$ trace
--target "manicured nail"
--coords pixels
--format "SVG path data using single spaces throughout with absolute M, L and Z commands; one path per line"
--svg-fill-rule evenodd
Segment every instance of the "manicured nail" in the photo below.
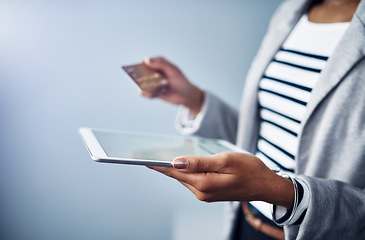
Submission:
M 175 159 L 173 162 L 173 167 L 177 169 L 186 169 L 188 166 L 188 161 L 186 159 L 182 158 L 177 158 L 179 159 Z
M 150 65 L 150 58 L 146 57 L 147 58 L 144 58 L 143 62 L 148 65 L 149 63 Z
M 146 64 L 150 64 L 154 62 L 153 58 L 146 57 L 144 60 L 144 61 Z

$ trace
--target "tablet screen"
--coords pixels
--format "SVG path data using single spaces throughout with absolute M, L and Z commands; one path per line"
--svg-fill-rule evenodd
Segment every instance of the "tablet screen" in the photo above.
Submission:
M 163 161 L 170 162 L 176 157 L 186 155 L 210 155 L 222 152 L 227 152 L 233 150 L 223 145 L 217 140 L 201 138 L 188 138 L 181 136 L 163 136 L 143 134 L 132 134 L 117 132 L 113 132 L 93 130 L 94 134 L 107 156 L 113 158 L 126 158 Z

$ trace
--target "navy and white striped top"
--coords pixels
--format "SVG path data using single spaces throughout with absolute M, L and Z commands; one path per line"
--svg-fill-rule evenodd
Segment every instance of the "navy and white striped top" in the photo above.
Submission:
M 300 134 L 302 127 L 301 123 L 306 111 L 306 107 L 311 97 L 311 93 L 316 84 L 322 70 L 326 64 L 329 57 L 337 45 L 350 23 L 337 23 L 323 24 L 313 23 L 309 21 L 307 15 L 304 15 L 288 37 L 267 68 L 259 84 L 259 91 L 258 95 L 260 110 L 261 123 L 256 155 L 270 167 L 275 169 L 280 168 L 282 173 L 289 174 L 293 174 L 295 170 L 298 141 L 298 135 Z M 261 202 L 251 202 L 256 208 L 266 216 L 271 219 L 270 209 L 268 205 Z M 302 212 L 306 209 L 306 206 L 301 206 Z M 306 197 L 309 202 L 309 196 L 307 192 Z

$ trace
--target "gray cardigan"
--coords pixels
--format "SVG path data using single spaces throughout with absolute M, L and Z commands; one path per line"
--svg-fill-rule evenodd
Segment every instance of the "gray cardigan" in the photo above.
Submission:
M 313 90 L 311 99 L 307 106 L 307 110 L 303 123 L 303 129 L 299 137 L 299 145 L 296 160 L 297 166 L 296 171 L 297 177 L 303 180 L 308 186 L 310 190 L 310 203 L 305 217 L 301 225 L 285 227 L 285 239 L 365 239 L 365 63 L 365 2 L 361 1 L 348 29 L 322 72 L 317 84 Z M 239 113 L 214 96 L 208 93 L 210 101 L 200 127 L 195 134 L 208 137 L 224 138 L 251 152 L 255 152 L 259 125 L 257 94 L 259 80 L 271 59 L 307 8 L 310 2 L 302 0 L 290 0 L 283 3 L 274 15 L 260 49 L 251 67 L 246 80 L 241 107 Z M 226 215 L 225 239 L 232 238 L 233 227 L 235 223 L 239 204 L 233 202 L 228 204 Z

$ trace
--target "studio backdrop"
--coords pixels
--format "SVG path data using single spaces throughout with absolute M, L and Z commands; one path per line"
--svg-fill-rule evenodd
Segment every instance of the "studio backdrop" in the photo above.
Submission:
M 0 239 L 14 240 L 23 239 L 51 240 L 66 239 L 219 239 L 222 229 L 223 203 L 204 203 L 199 201 L 179 183 L 145 167 L 96 163 L 92 160 L 77 133 L 78 127 L 91 127 L 129 131 L 176 135 L 174 124 L 177 107 L 157 99 L 151 100 L 142 98 L 135 87 L 121 71 L 120 65 L 138 63 L 148 56 L 164 56 L 178 66 L 194 84 L 213 92 L 235 108 L 239 106 L 246 73 L 263 37 L 270 19 L 280 0 L 184 0 L 133 0 L 81 1 L 59 0 L 1 0 L 0 5 L 0 227 Z

